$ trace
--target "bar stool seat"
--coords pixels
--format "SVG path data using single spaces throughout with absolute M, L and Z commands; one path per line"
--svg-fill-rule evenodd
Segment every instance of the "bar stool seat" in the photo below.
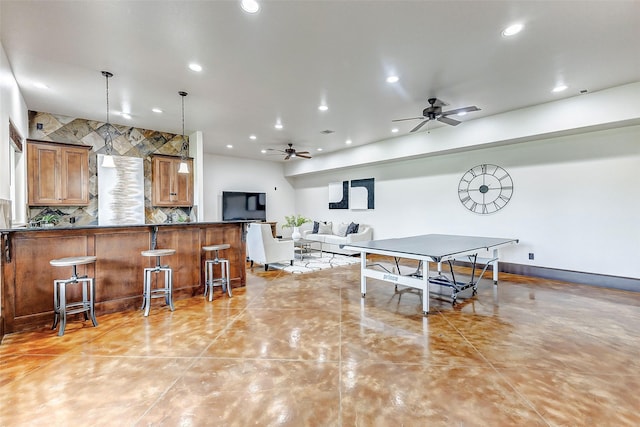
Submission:
M 171 267 L 167 265 L 161 265 L 161 257 L 175 254 L 175 249 L 155 249 L 142 251 L 140 255 L 147 257 L 156 257 L 156 265 L 153 267 L 148 267 L 144 269 L 143 296 L 143 300 L 141 309 L 144 309 L 144 315 L 148 317 L 152 298 L 165 298 L 165 302 L 169 306 L 171 311 L 174 311 L 172 296 L 172 286 L 173 272 Z M 164 271 L 164 286 L 160 287 L 152 288 L 152 273 L 159 273 Z
M 85 276 L 78 276 L 77 271 L 77 266 L 94 263 L 98 260 L 96 256 L 78 256 L 50 260 L 50 265 L 57 267 L 72 267 L 72 276 L 68 279 L 58 279 L 54 280 L 54 320 L 52 330 L 60 323 L 58 335 L 63 336 L 66 328 L 67 314 L 83 313 L 86 320 L 91 320 L 94 327 L 98 325 L 95 317 L 94 306 L 95 285 L 94 278 Z M 66 297 L 67 285 L 77 284 L 80 283 L 82 292 L 82 301 L 68 302 Z
M 219 244 L 215 245 L 202 246 L 203 251 L 208 252 L 214 252 L 214 258 L 205 260 L 205 283 L 204 296 L 209 295 L 209 301 L 213 301 L 213 294 L 214 286 L 221 286 L 224 293 L 225 289 L 229 297 L 232 297 L 232 293 L 230 283 L 229 263 L 228 259 L 222 258 L 219 257 L 219 251 L 231 248 L 229 244 Z M 214 277 L 214 265 L 220 265 L 221 274 L 219 278 Z

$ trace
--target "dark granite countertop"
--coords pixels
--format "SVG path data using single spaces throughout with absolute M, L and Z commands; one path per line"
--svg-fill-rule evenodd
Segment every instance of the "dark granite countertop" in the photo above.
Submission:
M 68 226 L 46 227 L 26 227 L 26 226 L 7 229 L 0 229 L 0 233 L 25 232 L 52 231 L 74 230 L 91 229 L 105 229 L 124 228 L 147 227 L 164 227 L 187 226 L 193 226 L 219 224 L 242 224 L 256 221 L 240 221 L 212 221 L 190 222 L 163 223 L 151 224 L 112 225 L 105 226 L 95 225 L 80 225 Z

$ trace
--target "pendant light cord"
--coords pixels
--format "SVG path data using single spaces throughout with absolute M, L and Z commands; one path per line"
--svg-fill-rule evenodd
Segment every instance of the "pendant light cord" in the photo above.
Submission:
M 184 161 L 187 157 L 188 144 L 185 135 L 185 124 L 184 126 L 185 120 L 185 115 L 184 100 L 188 93 L 180 90 L 179 94 L 182 98 L 182 135 L 183 141 L 181 149 L 181 157 Z
M 110 117 L 109 112 L 110 114 L 109 97 L 109 78 L 114 76 L 111 72 L 106 71 L 102 71 L 102 75 L 106 78 L 106 104 L 107 108 L 106 113 L 106 126 L 105 143 L 107 155 L 111 156 L 113 148 L 113 144 L 111 135 L 110 130 Z

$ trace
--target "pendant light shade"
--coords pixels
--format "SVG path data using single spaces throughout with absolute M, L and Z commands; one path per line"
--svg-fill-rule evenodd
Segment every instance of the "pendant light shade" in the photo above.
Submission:
M 180 90 L 179 94 L 182 98 L 182 136 L 181 157 L 181 161 L 179 165 L 178 172 L 182 174 L 186 174 L 190 173 L 187 161 L 188 147 L 188 143 L 185 137 L 184 126 L 184 98 L 188 95 L 187 92 L 181 91 Z
M 104 138 L 105 140 L 106 153 L 103 158 L 102 167 L 115 168 L 115 164 L 113 158 L 112 151 L 113 153 L 113 143 L 111 133 L 111 125 L 109 119 L 109 78 L 113 77 L 113 73 L 106 71 L 101 71 L 102 74 L 105 78 L 106 82 L 106 102 L 107 108 L 106 119 L 106 130 Z
M 178 169 L 178 173 L 184 174 L 188 174 L 189 172 L 189 170 L 187 162 L 183 160 L 180 164 Z

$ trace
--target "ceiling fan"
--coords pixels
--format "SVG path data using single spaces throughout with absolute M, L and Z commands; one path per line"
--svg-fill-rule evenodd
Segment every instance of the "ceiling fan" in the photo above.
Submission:
M 311 159 L 312 157 L 308 151 L 297 151 L 293 147 L 293 143 L 288 143 L 288 147 L 283 150 L 269 148 L 268 151 L 275 151 L 280 152 L 285 154 L 284 160 L 288 160 L 291 158 L 297 157 L 307 159 Z
M 449 105 L 436 98 L 429 98 L 428 101 L 430 106 L 424 109 L 422 117 L 417 117 L 392 120 L 394 122 L 410 120 L 424 120 L 409 132 L 415 132 L 431 120 L 436 120 L 456 127 L 461 122 L 447 116 L 449 116 L 457 114 L 471 112 L 481 110 L 475 106 L 470 106 L 442 112 L 442 107 Z

